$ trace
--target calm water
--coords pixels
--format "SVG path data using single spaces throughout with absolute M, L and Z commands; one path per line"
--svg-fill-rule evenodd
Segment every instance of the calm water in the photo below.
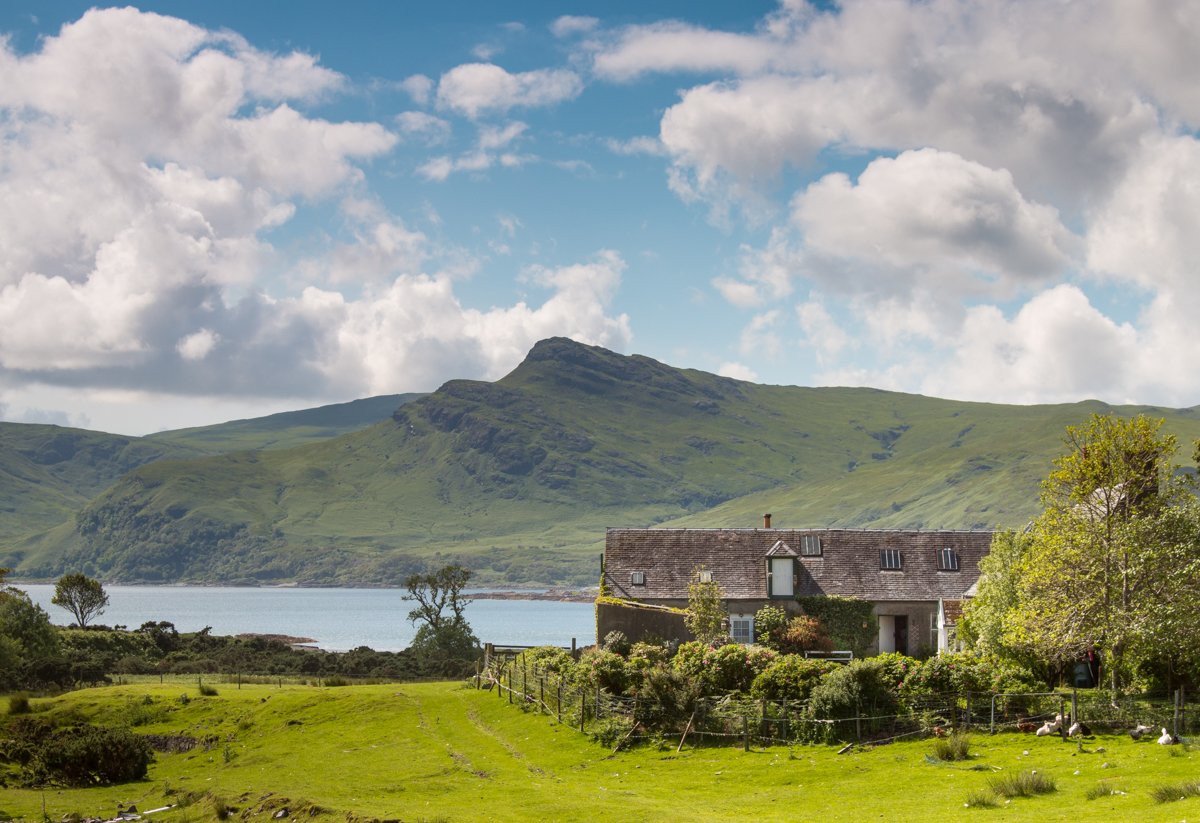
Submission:
M 267 633 L 313 638 L 319 647 L 330 650 L 346 650 L 365 645 L 377 650 L 401 650 L 409 644 L 416 630 L 405 618 L 412 604 L 402 600 L 403 590 L 393 589 L 195 587 L 106 585 L 110 605 L 96 622 L 135 628 L 148 621 L 170 621 L 180 632 L 195 631 L 211 626 L 214 634 Z M 476 600 L 469 605 L 465 614 L 480 641 L 500 644 L 569 646 L 575 637 L 581 647 L 595 642 L 594 606 L 590 603 L 568 603 L 527 600 Z M 51 604 L 54 585 L 17 585 L 46 610 L 56 624 L 67 625 L 72 621 L 68 612 Z

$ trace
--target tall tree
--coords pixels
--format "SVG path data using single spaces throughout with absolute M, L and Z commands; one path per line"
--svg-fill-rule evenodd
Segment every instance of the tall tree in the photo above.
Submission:
M 51 603 L 71 612 L 80 628 L 86 628 L 87 623 L 102 613 L 109 603 L 109 599 L 100 582 L 80 573 L 75 573 L 62 576 L 57 582 Z
M 409 575 L 404 582 L 408 594 L 403 598 L 418 604 L 408 613 L 408 619 L 419 627 L 411 647 L 421 660 L 423 668 L 432 673 L 454 675 L 464 664 L 476 658 L 480 645 L 465 617 L 465 608 L 472 601 L 461 593 L 471 576 L 470 570 L 458 564 L 451 564 L 429 573 Z
M 980 575 L 977 585 L 977 594 L 966 602 L 958 636 L 978 652 L 1011 657 L 1013 650 L 1005 641 L 1005 629 L 1020 603 L 1018 566 L 1029 546 L 1029 534 L 1005 529 L 994 534 L 988 554 L 979 561 Z
M 1004 641 L 1033 651 L 1046 658 L 1063 662 L 1080 659 L 1090 648 L 1103 653 L 1114 696 L 1135 664 L 1165 652 L 1169 627 L 1195 620 L 1200 571 L 1200 536 L 1188 489 L 1190 482 L 1171 462 L 1177 449 L 1175 437 L 1160 432 L 1162 422 L 1140 416 L 1131 419 L 1094 415 L 1084 426 L 1067 428 L 1068 452 L 1056 459 L 1041 491 L 1045 510 L 1030 526 L 1028 548 L 1018 562 L 1017 606 L 1005 631 Z
M 692 579 L 688 586 L 688 608 L 684 619 L 686 627 L 700 642 L 715 643 L 729 636 L 725 622 L 727 618 L 725 608 L 721 598 L 719 586 L 713 579 L 704 580 L 703 566 L 697 566 L 693 571 Z

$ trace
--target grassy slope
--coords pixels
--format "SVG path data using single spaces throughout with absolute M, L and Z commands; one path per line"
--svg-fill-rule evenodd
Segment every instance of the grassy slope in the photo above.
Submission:
M 50 562 L 61 555 L 72 539 L 75 514 L 127 472 L 161 459 L 191 459 L 238 450 L 281 448 L 335 437 L 387 419 L 399 406 L 421 395 L 385 395 L 346 403 L 211 426 L 163 432 L 140 438 L 46 425 L 0 423 L 0 545 L 22 553 L 31 546 L 40 551 L 47 545 L 53 547 Z M 0 548 L 0 565 L 16 563 Z M 30 540 L 49 529 L 50 535 Z
M 160 715 L 137 731 L 162 734 L 217 735 L 230 743 L 205 751 L 159 756 L 147 782 L 116 787 L 45 791 L 46 814 L 55 821 L 72 812 L 102 816 L 131 801 L 144 810 L 178 801 L 184 792 L 207 796 L 154 820 L 212 820 L 211 797 L 266 818 L 283 805 L 304 816 L 314 803 L 326 810 L 323 819 L 632 821 L 637 820 L 979 820 L 1161 821 L 1200 816 L 1200 797 L 1157 806 L 1148 795 L 1154 787 L 1196 780 L 1200 753 L 1130 741 L 1127 735 L 1102 736 L 1087 747 L 1105 746 L 1106 753 L 1078 753 L 1075 744 L 1023 735 L 973 736 L 974 765 L 992 767 L 986 771 L 926 762 L 929 740 L 903 742 L 839 756 L 835 747 L 768 748 L 744 753 L 737 747 L 656 751 L 648 746 L 613 756 L 578 733 L 543 716 L 523 713 L 493 695 L 452 684 L 408 684 L 320 689 L 309 687 L 220 686 L 217 697 L 202 698 L 181 685 L 110 687 L 34 701 L 34 708 L 114 724 L 139 714 Z M 1031 769 L 1056 779 L 1056 794 L 1016 800 L 1003 809 L 963 808 L 968 794 L 984 788 L 989 775 Z M 42 792 L 8 788 L 0 796 L 0 818 L 42 819 Z M 1101 783 L 1119 786 L 1127 794 L 1087 801 L 1085 791 Z M 184 707 L 177 700 L 184 689 L 194 698 Z M 146 694 L 155 702 L 149 707 L 139 705 Z
M 342 403 L 207 426 L 166 431 L 147 436 L 144 440 L 190 447 L 208 455 L 248 450 L 286 448 L 332 438 L 367 427 L 387 418 L 400 406 L 422 396 L 418 393 L 378 396 Z
M 1097 403 L 1026 407 L 957 402 L 872 390 L 757 386 L 559 340 L 538 344 L 521 367 L 497 383 L 455 381 L 399 410 L 393 419 L 339 438 L 292 449 L 155 463 L 129 475 L 84 511 L 82 535 L 61 531 L 33 544 L 20 572 L 54 574 L 67 563 L 114 580 L 394 582 L 430 555 L 464 558 L 476 568 L 480 582 L 591 580 L 606 526 L 654 524 L 725 526 L 756 524 L 762 511 L 773 511 L 778 526 L 994 527 L 1020 525 L 1037 511 L 1037 486 L 1061 446 L 1063 428 L 1107 407 Z M 1200 436 L 1195 410 L 1151 410 L 1185 439 Z
M 151 443 L 142 439 L 49 425 L 6 423 L 0 422 L 0 544 L 53 526 L 69 519 L 93 497 L 101 492 L 127 471 L 166 456 L 193 456 L 199 453 L 195 449 L 168 443 Z

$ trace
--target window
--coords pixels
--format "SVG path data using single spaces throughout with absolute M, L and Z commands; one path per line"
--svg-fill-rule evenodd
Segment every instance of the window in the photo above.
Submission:
M 794 593 L 794 559 L 790 557 L 770 558 L 768 569 L 768 592 L 770 597 L 792 597 Z
M 631 584 L 640 586 L 646 584 L 645 576 L 645 572 L 641 571 L 635 571 L 631 573 Z
M 700 570 L 698 574 L 698 582 L 703 583 L 711 583 L 713 579 L 712 572 L 709 570 Z
M 822 549 L 820 537 L 816 535 L 802 535 L 801 556 L 822 556 Z
M 730 635 L 734 642 L 743 645 L 753 643 L 753 617 L 744 615 L 730 615 Z
M 941 571 L 959 571 L 959 558 L 956 552 L 950 548 L 943 548 L 938 551 L 937 562 L 937 568 Z
M 902 570 L 902 558 L 900 550 L 896 549 L 883 549 L 880 553 L 880 566 L 881 570 Z

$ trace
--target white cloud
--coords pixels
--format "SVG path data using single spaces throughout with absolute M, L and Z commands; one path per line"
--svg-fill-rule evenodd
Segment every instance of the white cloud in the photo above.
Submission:
M 396 124 L 402 134 L 415 137 L 421 140 L 427 145 L 433 146 L 445 142 L 450 136 L 452 129 L 451 124 L 447 121 L 424 112 L 414 111 L 403 112 L 396 116 Z
M 555 37 L 564 38 L 590 32 L 597 28 L 600 22 L 599 18 L 587 16 L 565 15 L 554 20 L 549 27 Z
M 510 73 L 501 67 L 488 63 L 471 63 L 458 66 L 443 74 L 438 84 L 437 97 L 439 106 L 475 119 L 486 113 L 502 114 L 513 108 L 522 108 L 551 106 L 578 96 L 583 87 L 579 76 L 572 71 L 560 69 L 548 69 L 517 73 Z
M 665 147 L 658 138 L 646 136 L 638 136 L 624 140 L 607 138 L 603 141 L 606 147 L 615 154 L 627 156 L 641 155 L 654 156 L 665 156 L 667 152 Z
M 647 72 L 704 71 L 729 71 L 742 74 L 757 71 L 770 64 L 774 48 L 760 37 L 717 31 L 672 21 L 627 28 L 613 45 L 598 52 L 594 58 L 594 70 L 601 77 L 625 82 Z
M 217 334 L 208 329 L 202 329 L 181 339 L 175 348 L 185 360 L 202 360 L 213 350 L 220 338 Z
M 1054 208 L 1024 200 L 1007 171 L 990 169 L 947 152 L 926 149 L 872 161 L 854 184 L 842 173 L 826 176 L 798 194 L 793 204 L 793 221 L 802 232 L 808 252 L 889 269 L 896 276 L 920 277 L 930 286 L 929 276 L 937 277 L 940 287 L 952 287 L 960 296 L 999 280 L 1002 284 L 1043 281 L 1064 272 L 1075 240 L 1061 223 Z
M 401 81 L 400 86 L 417 105 L 426 106 L 431 99 L 434 88 L 434 81 L 424 74 L 414 74 Z
M 743 364 L 736 362 L 725 362 L 717 369 L 717 374 L 721 376 L 743 381 L 752 382 L 756 382 L 760 379 L 758 375 L 754 370 Z
M 578 266 L 532 270 L 524 277 L 545 299 L 483 310 L 462 305 L 454 289 L 480 265 L 469 253 L 439 245 L 389 212 L 365 189 L 359 163 L 386 154 L 398 137 L 378 124 L 326 121 L 304 114 L 299 105 L 339 91 L 345 81 L 307 55 L 260 54 L 232 33 L 212 32 L 172 18 L 126 10 L 92 11 L 26 56 L 0 42 L 0 384 L 27 409 L 46 407 L 36 398 L 97 397 L 92 387 L 103 385 L 109 409 L 145 403 L 146 396 L 325 398 L 434 388 L 449 376 L 496 377 L 514 366 L 537 338 L 558 334 L 620 348 L 632 338 L 628 318 L 610 311 L 625 262 L 613 251 Z M 287 258 L 265 238 L 304 209 L 331 200 L 340 204 L 346 227 L 339 236 L 311 235 L 300 260 Z M 512 123 L 480 128 L 476 151 L 445 161 L 455 168 L 521 165 L 531 158 L 514 150 L 526 126 Z M 537 72 L 509 77 L 507 106 L 545 104 L 578 91 L 578 77 Z M 432 139 L 447 132 L 445 121 L 419 111 L 398 116 L 397 131 Z M 433 86 L 410 77 L 405 86 L 418 97 Z M 497 106 L 465 104 L 470 111 L 495 111 Z M 288 292 L 298 278 L 307 288 Z

